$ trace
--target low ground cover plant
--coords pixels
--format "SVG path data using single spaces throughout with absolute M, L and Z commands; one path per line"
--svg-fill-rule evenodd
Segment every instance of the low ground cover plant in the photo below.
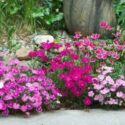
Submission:
M 56 85 L 62 92 L 65 97 L 73 103 L 71 104 L 77 103 L 80 105 L 87 106 L 91 105 L 93 101 L 98 101 L 98 103 L 102 104 L 113 105 L 113 103 L 111 104 L 106 101 L 110 100 L 114 99 L 119 100 L 115 105 L 123 106 L 124 102 L 121 98 L 117 97 L 117 91 L 118 93 L 120 88 L 124 89 L 123 85 L 115 91 L 114 92 L 110 91 L 104 94 L 103 101 L 95 100 L 94 95 L 98 95 L 100 92 L 98 91 L 103 91 L 103 89 L 107 89 L 108 84 L 112 84 L 110 82 L 114 81 L 114 85 L 118 79 L 120 79 L 119 75 L 120 76 L 124 76 L 125 71 L 124 66 L 125 60 L 124 62 L 125 55 L 124 57 L 125 49 L 125 44 L 124 40 L 121 40 L 121 36 L 120 32 L 112 33 L 113 37 L 113 39 L 101 39 L 105 37 L 100 35 L 102 34 L 94 33 L 91 35 L 86 37 L 82 37 L 82 35 L 78 32 L 74 35 L 74 40 L 71 42 L 66 41 L 63 43 L 53 43 L 55 42 L 50 43 L 49 41 L 41 44 L 40 48 L 33 51 L 29 53 L 29 56 L 38 62 L 40 62 L 38 66 L 42 66 L 48 76 L 53 79 L 53 80 L 56 84 Z M 112 67 L 114 70 L 108 77 L 108 70 L 104 77 L 104 81 L 107 77 L 112 81 L 108 81 L 106 85 L 99 90 L 94 89 L 95 83 L 95 79 L 98 79 L 99 76 L 106 71 L 98 73 L 97 70 L 101 67 L 105 67 L 103 66 Z M 105 21 L 101 21 L 103 22 L 100 22 L 100 26 L 103 30 L 107 30 L 109 32 L 113 32 L 113 28 Z M 100 81 L 98 81 L 97 85 L 101 85 L 103 83 Z M 110 90 L 112 86 L 109 86 L 108 90 Z M 94 94 L 93 98 L 89 95 Z M 109 98 L 108 99 L 105 96 L 109 96 Z M 119 92 L 123 92 L 122 90 Z
M 67 41 L 60 43 L 46 41 L 29 53 L 30 59 L 31 57 L 30 66 L 21 65 L 17 59 L 13 59 L 7 63 L 1 61 L 0 64 L 0 113 L 5 116 L 7 116 L 13 111 L 19 111 L 24 112 L 27 116 L 33 111 L 40 112 L 48 109 L 55 108 L 61 100 L 61 106 L 65 106 L 77 108 L 93 106 L 94 104 L 98 104 L 100 106 L 111 107 L 124 107 L 125 103 L 125 46 L 125 40 L 121 39 L 122 35 L 118 32 L 112 34 L 114 39 L 103 39 L 104 37 L 100 34 L 94 33 L 86 37 L 82 37 L 81 33 L 77 32 L 74 36 L 73 41 Z M 108 30 L 108 32 L 112 32 L 113 28 L 105 21 L 100 22 L 100 27 L 105 30 Z
M 125 77 L 122 75 L 117 76 L 116 80 L 115 78 L 114 80 L 111 74 L 113 73 L 113 67 L 112 67 L 103 66 L 98 69 L 97 70 L 97 71 L 99 75 L 94 79 L 92 80 L 94 80 L 94 84 L 92 84 L 92 88 L 91 86 L 89 93 L 88 91 L 88 96 L 92 98 L 93 101 L 98 101 L 101 105 L 110 106 L 113 108 L 120 107 L 120 106 L 124 106 L 125 100 Z
M 57 104 L 58 99 L 60 95 L 58 90 L 55 86 L 51 79 L 47 78 L 44 73 L 42 69 L 31 69 L 30 67 L 19 64 L 21 63 L 16 59 L 14 59 L 10 61 L 9 64 L 5 64 L 4 62 L 0 62 L 0 113 L 4 116 L 8 116 L 11 111 L 19 111 L 24 113 L 29 116 L 32 111 L 38 112 L 42 112 L 43 110 L 48 109 L 54 108 Z

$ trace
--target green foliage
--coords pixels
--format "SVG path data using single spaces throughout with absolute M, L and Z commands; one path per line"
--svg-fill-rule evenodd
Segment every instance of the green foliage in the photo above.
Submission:
M 115 7 L 115 9 L 117 20 L 117 22 L 120 27 L 122 31 L 125 30 L 125 0 L 116 0 L 114 1 L 115 5 L 114 3 Z
M 62 5 L 62 0 L 4 0 L 0 1 L 0 31 L 3 32 L 3 30 L 7 31 L 8 29 L 8 27 L 13 27 L 11 26 L 19 27 L 23 25 L 31 26 L 30 27 L 30 31 L 32 28 L 33 32 L 35 29 L 35 31 L 40 28 L 48 28 L 49 26 L 49 29 L 56 29 L 60 28 L 60 25 L 62 28 L 62 21 L 61 23 L 59 22 L 63 20 Z

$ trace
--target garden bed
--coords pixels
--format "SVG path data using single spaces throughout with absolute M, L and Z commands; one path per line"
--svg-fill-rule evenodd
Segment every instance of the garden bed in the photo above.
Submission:
M 101 21 L 99 25 L 104 30 L 108 32 L 112 32 L 112 39 L 107 38 L 100 34 L 94 33 L 84 38 L 80 32 L 76 32 L 72 40 L 73 41 L 64 41 L 56 42 L 53 37 L 48 37 L 52 40 L 41 41 L 41 43 L 33 46 L 33 50 L 24 52 L 24 48 L 19 51 L 11 59 L 7 60 L 0 61 L 0 114 L 3 116 L 8 116 L 15 112 L 21 112 L 28 116 L 34 111 L 39 113 L 53 109 L 61 108 L 76 109 L 88 109 L 94 107 L 109 109 L 117 109 L 125 107 L 125 61 L 122 59 L 125 58 L 125 42 L 122 38 L 122 34 L 119 32 L 114 33 L 113 27 L 105 21 Z M 26 53 L 26 58 L 20 58 L 16 55 L 22 54 L 22 52 Z M 29 59 L 27 63 L 23 65 L 22 63 L 22 59 L 26 61 L 25 59 Z

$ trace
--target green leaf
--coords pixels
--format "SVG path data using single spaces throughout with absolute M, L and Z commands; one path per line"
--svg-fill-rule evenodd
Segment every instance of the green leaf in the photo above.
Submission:
M 121 0 L 120 4 L 121 2 L 121 4 L 125 3 L 125 0 Z
M 35 8 L 32 14 L 32 17 L 35 18 L 39 17 L 43 17 L 45 14 L 44 15 L 44 10 L 40 8 L 36 9 Z

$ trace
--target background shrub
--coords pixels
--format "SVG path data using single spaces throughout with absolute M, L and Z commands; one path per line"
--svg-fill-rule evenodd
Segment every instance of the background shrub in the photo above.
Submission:
M 125 26 L 124 28 L 125 24 L 125 0 L 114 0 L 114 4 L 117 21 L 117 24 L 120 26 L 121 30 L 125 30 Z
M 31 31 L 38 30 L 40 26 L 40 28 L 46 28 L 50 30 L 51 29 L 57 29 L 61 27 L 62 27 L 62 23 L 60 26 L 61 21 L 63 20 L 62 5 L 62 0 L 11 0 L 13 1 L 7 0 L 4 0 L 0 1 L 0 14 L 1 12 L 0 19 L 0 31 L 4 32 L 3 31 L 3 29 L 6 31 L 8 31 L 10 27 L 14 26 L 15 27 L 19 27 L 15 29 L 19 29 L 23 27 L 23 26 L 27 27 L 27 30 L 29 27 L 29 31 Z

